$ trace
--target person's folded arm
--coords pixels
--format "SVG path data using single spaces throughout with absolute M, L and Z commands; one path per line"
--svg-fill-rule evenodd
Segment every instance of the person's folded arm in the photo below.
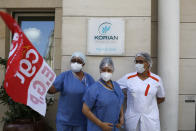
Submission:
M 124 123 L 124 118 L 123 105 L 121 107 L 119 118 L 119 123 L 115 126 L 118 128 L 120 128 Z
M 110 123 L 103 122 L 94 115 L 89 108 L 85 102 L 84 101 L 82 111 L 85 116 L 94 123 L 98 126 L 104 131 L 112 131 L 112 127 L 110 126 L 114 126 L 112 125 L 114 124 Z

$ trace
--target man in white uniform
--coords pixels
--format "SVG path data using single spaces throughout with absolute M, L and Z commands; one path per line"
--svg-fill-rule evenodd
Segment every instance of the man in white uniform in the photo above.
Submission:
M 165 98 L 165 93 L 162 82 L 161 78 L 157 75 L 154 74 L 150 72 L 150 69 L 152 65 L 152 60 L 149 54 L 147 53 L 140 53 L 136 54 L 135 59 L 136 72 L 127 74 L 119 80 L 117 81 L 120 85 L 121 89 L 127 89 L 127 107 L 125 115 L 125 122 L 126 130 L 129 131 L 160 131 L 160 127 L 159 112 L 157 104 L 159 104 L 163 102 Z

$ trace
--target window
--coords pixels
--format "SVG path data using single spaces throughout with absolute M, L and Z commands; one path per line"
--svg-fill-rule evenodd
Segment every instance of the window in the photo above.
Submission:
M 53 55 L 54 37 L 54 13 L 35 13 L 31 12 L 25 13 L 16 12 L 18 13 L 14 13 L 15 18 L 18 22 L 21 27 L 21 28 L 28 38 L 48 64 L 53 68 Z

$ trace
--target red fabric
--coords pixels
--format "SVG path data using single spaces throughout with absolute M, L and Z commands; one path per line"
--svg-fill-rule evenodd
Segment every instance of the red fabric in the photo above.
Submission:
M 0 11 L 0 15 L 6 24 L 12 32 L 13 36 L 12 47 L 9 54 L 9 58 L 7 63 L 7 67 L 4 84 L 4 87 L 8 95 L 15 101 L 23 104 L 27 104 L 28 90 L 31 81 L 40 68 L 43 62 L 43 58 L 41 56 L 22 31 L 19 26 L 13 18 L 8 14 Z M 31 50 L 29 49 L 33 49 L 37 54 L 39 59 L 36 63 L 31 62 L 35 59 L 35 55 L 31 52 L 29 56 L 27 56 L 27 52 Z M 21 72 L 21 68 L 27 71 L 30 75 L 31 73 L 34 75 L 27 76 L 23 73 Z M 26 63 L 30 63 L 30 66 L 28 72 L 27 70 L 27 66 L 28 67 Z M 34 74 L 32 68 L 34 67 L 36 69 Z M 21 79 L 17 74 L 17 71 L 21 76 Z M 24 83 L 22 83 L 22 80 L 24 80 Z M 24 79 L 22 79 L 23 76 Z
M 156 78 L 152 76 L 150 76 L 152 79 L 158 82 L 159 82 L 159 79 Z
M 132 75 L 127 78 L 128 79 L 138 76 L 137 74 L 133 75 Z
M 148 84 L 145 91 L 145 96 L 149 95 L 148 94 L 148 90 L 149 92 L 150 85 Z

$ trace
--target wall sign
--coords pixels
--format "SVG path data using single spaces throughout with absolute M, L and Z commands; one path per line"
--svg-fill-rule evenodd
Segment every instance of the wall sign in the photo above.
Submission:
M 88 20 L 88 31 L 87 54 L 90 55 L 123 55 L 124 53 L 124 39 L 125 34 L 124 24 L 124 20 L 119 18 L 92 18 Z

